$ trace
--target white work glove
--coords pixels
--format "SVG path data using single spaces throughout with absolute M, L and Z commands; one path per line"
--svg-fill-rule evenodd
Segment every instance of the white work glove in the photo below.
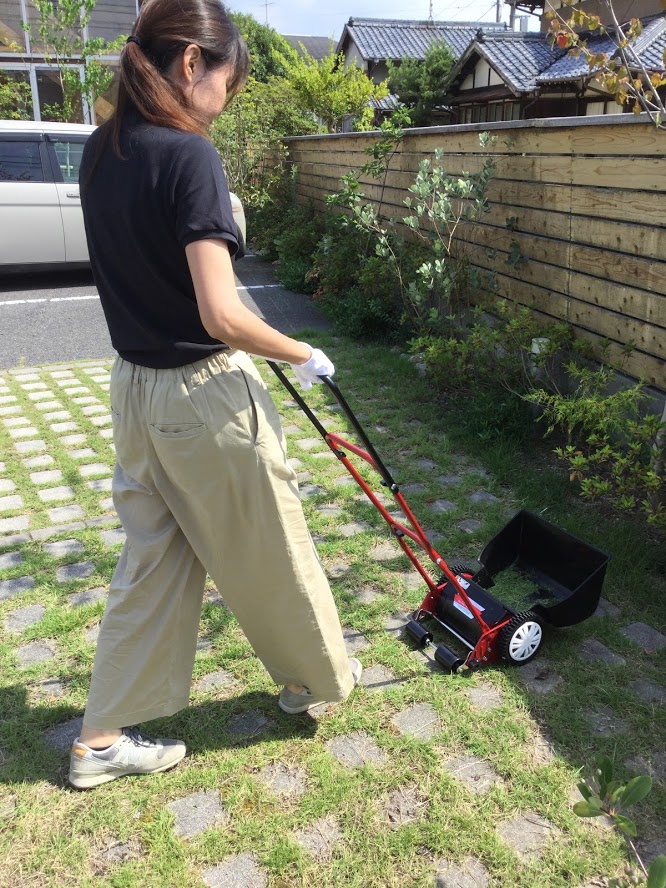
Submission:
M 321 349 L 313 349 L 308 345 L 312 352 L 310 359 L 303 364 L 292 364 L 290 365 L 300 385 L 303 390 L 309 390 L 313 384 L 321 382 L 319 377 L 324 375 L 329 376 L 333 376 L 335 371 L 334 365 Z

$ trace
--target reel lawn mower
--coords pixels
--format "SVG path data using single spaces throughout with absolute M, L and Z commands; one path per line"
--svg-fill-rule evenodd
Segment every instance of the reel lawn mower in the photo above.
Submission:
M 451 674 L 466 669 L 475 669 L 499 659 L 516 666 L 526 665 L 537 655 L 543 640 L 545 626 L 563 627 L 577 624 L 591 616 L 598 606 L 609 555 L 535 514 L 520 510 L 485 546 L 479 558 L 481 569 L 475 572 L 461 564 L 449 566 L 432 545 L 333 379 L 327 376 L 320 377 L 335 397 L 366 449 L 361 448 L 337 434 L 326 430 L 277 364 L 267 361 L 271 368 L 326 442 L 386 521 L 393 535 L 428 587 L 426 596 L 405 627 L 407 634 L 421 647 L 434 647 L 434 660 Z M 502 571 L 529 581 L 532 594 L 527 607 L 514 609 L 489 592 Z M 405 523 L 392 516 L 349 459 L 348 452 L 364 460 L 380 474 L 382 485 L 390 491 L 405 518 Z M 433 624 L 444 630 L 457 639 L 465 653 L 458 653 L 442 643 L 436 644 L 428 626 Z M 441 574 L 436 581 L 414 553 L 414 545 L 423 550 Z

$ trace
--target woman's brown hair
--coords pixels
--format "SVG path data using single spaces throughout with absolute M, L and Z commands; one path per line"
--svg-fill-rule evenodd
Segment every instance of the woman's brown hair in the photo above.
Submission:
M 247 46 L 220 0 L 146 0 L 141 6 L 132 35 L 122 52 L 120 60 L 120 76 L 116 109 L 109 122 L 115 154 L 122 157 L 120 137 L 124 114 L 129 106 L 134 106 L 144 118 L 155 124 L 204 135 L 207 124 L 191 105 L 181 89 L 168 72 L 172 62 L 190 44 L 198 45 L 207 68 L 212 69 L 228 65 L 230 72 L 227 94 L 230 100 L 244 85 L 248 76 L 250 64 Z

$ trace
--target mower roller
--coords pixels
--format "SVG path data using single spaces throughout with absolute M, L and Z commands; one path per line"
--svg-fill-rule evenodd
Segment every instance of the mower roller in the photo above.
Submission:
M 334 380 L 326 375 L 320 378 L 333 394 L 365 449 L 324 428 L 309 406 L 277 364 L 267 361 L 271 368 L 339 460 L 346 468 L 385 520 L 398 543 L 428 587 L 427 595 L 404 628 L 418 646 L 434 648 L 434 658 L 442 668 L 451 673 L 472 669 L 500 660 L 516 666 L 525 665 L 537 655 L 542 643 L 546 626 L 563 627 L 574 625 L 590 617 L 598 606 L 609 555 L 539 516 L 524 510 L 518 512 L 485 546 L 479 558 L 481 569 L 474 571 L 462 565 L 448 565 L 431 544 L 386 466 L 380 458 Z M 536 585 L 533 604 L 526 610 L 514 610 L 490 592 L 498 574 L 510 568 Z M 358 457 L 379 472 L 382 485 L 390 491 L 405 518 L 404 523 L 391 515 L 351 461 L 348 452 Z M 465 652 L 460 655 L 444 644 L 436 644 L 429 626 L 434 624 L 456 638 Z M 436 567 L 439 576 L 436 581 L 416 555 L 413 546 L 422 549 Z

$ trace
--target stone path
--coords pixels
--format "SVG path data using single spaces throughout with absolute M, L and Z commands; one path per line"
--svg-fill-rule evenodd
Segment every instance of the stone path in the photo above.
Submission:
M 513 716 L 524 729 L 529 708 L 568 695 L 571 670 L 599 668 L 625 688 L 637 707 L 656 709 L 666 705 L 666 686 L 651 667 L 666 646 L 666 637 L 655 626 L 631 620 L 622 609 L 604 599 L 574 654 L 565 662 L 542 656 L 512 674 L 511 690 L 490 671 L 459 679 L 428 675 L 423 667 L 433 668 L 405 639 L 404 626 L 426 586 L 377 516 L 362 511 L 368 500 L 348 489 L 350 480 L 287 399 L 285 430 L 306 511 L 321 533 L 312 533 L 335 591 L 351 603 L 342 631 L 348 654 L 359 657 L 365 666 L 360 686 L 347 707 L 326 706 L 295 722 L 284 717 L 265 694 L 243 703 L 251 682 L 257 684 L 258 665 L 248 678 L 248 653 L 225 659 L 218 656 L 224 629 L 213 621 L 198 639 L 193 702 L 225 712 L 215 737 L 230 756 L 256 750 L 260 761 L 243 765 L 246 804 L 293 813 L 294 825 L 284 839 L 306 866 L 329 867 L 355 840 L 343 806 L 317 812 L 312 800 L 322 794 L 322 773 L 373 786 L 373 828 L 391 833 L 429 823 L 433 786 L 471 804 L 493 805 L 493 799 L 511 797 L 512 782 L 488 743 L 481 753 L 474 726 Z M 0 372 L 0 619 L 1 641 L 10 646 L 12 661 L 32 705 L 69 707 L 40 731 L 45 750 L 62 760 L 81 728 L 81 719 L 72 705 L 71 645 L 92 655 L 115 561 L 126 539 L 110 500 L 114 461 L 108 393 L 110 361 Z M 446 540 L 446 533 L 458 531 L 463 561 L 474 563 L 488 510 L 504 500 L 492 478 L 477 466 L 448 467 L 426 457 L 412 460 L 416 477 L 400 487 L 417 514 L 423 514 L 431 540 Z M 216 847 L 216 836 L 234 834 L 234 800 L 223 783 L 211 789 L 196 753 L 181 766 L 188 779 L 174 785 L 162 807 L 168 828 L 182 848 Z M 492 827 L 496 839 L 510 850 L 518 868 L 538 859 L 563 836 L 537 806 L 532 810 L 521 801 Z M 259 888 L 273 884 L 265 853 L 231 844 L 232 853 L 204 855 L 208 864 L 192 864 L 204 885 Z M 445 888 L 483 888 L 494 884 L 493 859 L 432 855 L 428 879 Z M 137 835 L 127 840 L 111 836 L 94 849 L 90 870 L 101 877 L 150 853 Z M 631 732 L 631 715 L 601 702 L 587 707 L 581 719 L 591 743 Z M 523 736 L 516 734 L 528 769 L 549 768 L 559 753 L 535 720 Z M 643 747 L 624 762 L 629 773 L 649 773 L 662 787 L 666 782 L 664 750 Z M 430 784 L 394 771 L 403 751 L 427 762 Z M 208 590 L 205 607 L 231 620 L 220 593 Z M 372 582 L 357 583 L 358 560 L 374 567 Z M 465 730 L 452 729 L 451 706 L 464 716 Z M 332 408 L 326 427 L 340 427 L 340 413 Z M 51 633 L 60 619 L 70 620 L 74 629 Z M 15 804 L 0 796 L 0 819 L 4 807 L 14 812 Z M 311 729 L 317 760 L 308 759 Z M 391 510 L 396 501 L 380 492 L 381 501 Z M 291 746 L 285 728 L 301 734 Z M 0 768 L 12 760 L 0 747 Z M 515 694 L 524 702 L 516 709 Z

